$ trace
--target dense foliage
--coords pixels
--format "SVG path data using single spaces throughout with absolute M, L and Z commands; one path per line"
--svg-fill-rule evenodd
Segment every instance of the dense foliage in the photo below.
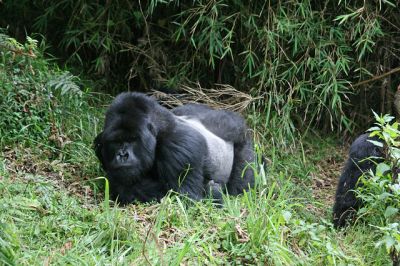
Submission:
M 371 136 L 376 136 L 384 142 L 372 141 L 372 142 L 385 150 L 385 161 L 378 164 L 375 173 L 371 172 L 365 174 L 361 180 L 362 184 L 358 190 L 358 196 L 366 205 L 358 211 L 359 215 L 372 226 L 374 230 L 380 232 L 382 239 L 377 244 L 377 246 L 384 246 L 394 261 L 394 265 L 398 265 L 400 261 L 400 180 L 399 176 L 400 170 L 400 144 L 399 140 L 400 136 L 399 126 L 398 122 L 392 122 L 394 117 L 387 115 L 379 116 L 375 113 L 376 125 L 369 129 Z
M 0 114 L 0 149 L 4 151 L 12 149 L 17 146 L 28 148 L 32 147 L 42 152 L 49 160 L 60 159 L 67 161 L 73 158 L 80 161 L 84 167 L 89 165 L 86 158 L 92 154 L 90 147 L 83 146 L 82 142 L 91 142 L 97 131 L 98 118 L 94 115 L 103 112 L 98 108 L 91 107 L 91 103 L 98 105 L 102 102 L 98 98 L 90 97 L 89 92 L 83 92 L 79 79 L 68 72 L 62 70 L 43 57 L 43 44 L 39 45 L 37 41 L 28 37 L 25 44 L 18 43 L 15 39 L 0 33 Z M 82 116 L 83 110 L 90 111 L 91 115 Z M 87 127 L 92 128 L 89 132 Z
M 358 83 L 397 68 L 399 62 L 398 51 L 399 47 L 400 10 L 397 1 L 314 1 L 310 0 L 270 1 L 227 1 L 223 0 L 173 1 L 90 1 L 86 0 L 34 1 L 17 1 L 5 0 L 0 11 L 0 25 L 9 26 L 11 32 L 23 35 L 25 29 L 45 34 L 57 54 L 71 64 L 82 66 L 114 88 L 118 80 L 129 79 L 129 87 L 134 90 L 146 90 L 150 88 L 174 87 L 196 81 L 207 87 L 220 83 L 229 84 L 243 91 L 249 91 L 254 95 L 263 96 L 259 106 L 271 113 L 263 123 L 268 124 L 278 121 L 289 135 L 296 128 L 306 129 L 308 125 L 317 125 L 326 128 L 338 129 L 351 128 L 353 120 L 367 119 L 364 113 L 372 108 L 384 112 L 392 112 L 393 93 L 400 80 L 394 76 L 388 75 L 373 82 Z M 350 97 L 352 106 L 348 107 Z

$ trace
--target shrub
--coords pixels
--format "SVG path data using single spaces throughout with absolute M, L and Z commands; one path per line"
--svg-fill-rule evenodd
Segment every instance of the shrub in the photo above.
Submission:
M 84 86 L 77 77 L 58 68 L 42 55 L 45 47 L 43 43 L 39 45 L 37 41 L 27 36 L 27 42 L 23 44 L 4 34 L 0 34 L 0 114 L 0 149 L 11 149 L 17 145 L 27 148 L 31 148 L 51 159 L 57 159 L 65 162 L 72 161 L 86 167 L 88 163 L 94 164 L 95 160 L 87 160 L 88 156 L 93 156 L 91 144 L 97 131 L 99 121 L 98 117 L 103 112 L 102 108 L 95 108 L 101 103 L 101 97 L 91 97 L 90 93 L 79 89 Z
M 360 180 L 363 184 L 358 189 L 358 197 L 365 203 L 364 207 L 360 209 L 358 213 L 379 232 L 382 238 L 377 244 L 376 247 L 384 246 L 390 255 L 396 266 L 400 261 L 400 189 L 400 180 L 399 176 L 400 170 L 400 139 L 399 122 L 393 122 L 394 117 L 387 115 L 380 116 L 374 113 L 376 121 L 375 126 L 369 129 L 371 136 L 378 136 L 384 143 L 372 141 L 374 144 L 384 148 L 385 152 L 385 161 L 378 164 L 375 173 L 371 172 L 362 176 Z

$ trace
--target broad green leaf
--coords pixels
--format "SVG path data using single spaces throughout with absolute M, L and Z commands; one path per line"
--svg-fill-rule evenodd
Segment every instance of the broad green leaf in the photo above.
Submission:
M 390 156 L 396 160 L 400 160 L 400 149 L 395 147 L 391 147 L 390 150 Z
M 383 124 L 383 120 L 377 113 L 372 110 L 374 116 L 376 121 L 380 124 Z
M 282 215 L 285 220 L 285 221 L 287 224 L 290 220 L 292 216 L 291 212 L 284 210 L 283 212 L 282 210 Z
M 393 216 L 398 213 L 398 209 L 391 206 L 388 206 L 386 209 L 384 214 L 385 218 L 389 218 Z
M 380 136 L 381 134 L 381 132 L 379 131 L 374 131 L 372 132 L 371 132 L 369 136 L 372 137 L 376 136 Z
M 394 196 L 392 194 L 385 192 L 381 194 L 378 196 L 378 199 L 382 201 L 388 198 Z
M 376 126 L 370 128 L 366 131 L 368 132 L 375 131 L 379 131 L 382 129 L 380 127 Z
M 372 143 L 376 146 L 383 148 L 383 143 L 378 141 L 370 140 L 366 140 Z
M 400 184 L 392 184 L 394 185 L 389 185 L 390 188 L 394 194 L 399 195 L 400 195 Z
M 381 176 L 386 172 L 391 170 L 391 168 L 388 164 L 384 163 L 379 163 L 377 166 L 376 171 L 376 175 Z
M 385 244 L 385 246 L 388 252 L 390 251 L 390 250 L 396 243 L 395 239 L 393 237 L 386 235 L 383 240 Z
M 383 118 L 385 123 L 388 123 L 392 121 L 392 120 L 396 117 L 385 114 Z
M 362 207 L 364 208 L 360 208 L 357 213 L 360 215 L 366 213 L 368 210 L 368 208 Z

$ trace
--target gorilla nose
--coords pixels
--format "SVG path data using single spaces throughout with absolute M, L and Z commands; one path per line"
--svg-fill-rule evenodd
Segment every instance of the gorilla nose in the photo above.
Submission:
M 123 162 L 127 161 L 129 157 L 129 155 L 128 151 L 124 150 L 123 151 L 119 151 L 117 157 L 118 161 Z

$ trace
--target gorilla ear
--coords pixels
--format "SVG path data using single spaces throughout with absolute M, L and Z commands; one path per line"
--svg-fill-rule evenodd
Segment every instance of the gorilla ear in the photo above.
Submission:
M 103 132 L 102 132 L 98 134 L 94 140 L 94 147 L 95 153 L 98 158 L 103 165 L 102 151 L 103 145 L 102 136 Z
M 151 132 L 154 137 L 155 137 L 157 136 L 157 132 L 155 127 L 153 123 L 149 122 L 148 121 L 147 126 L 148 130 Z

